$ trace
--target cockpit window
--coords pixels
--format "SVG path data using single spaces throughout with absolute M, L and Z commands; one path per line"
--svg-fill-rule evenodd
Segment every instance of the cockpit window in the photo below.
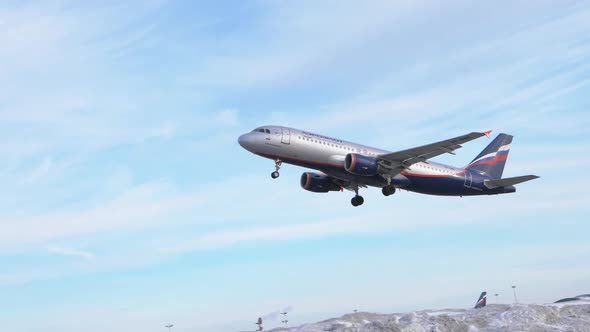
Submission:
M 252 131 L 253 132 L 259 132 L 263 133 L 270 134 L 270 130 L 265 128 L 257 128 Z

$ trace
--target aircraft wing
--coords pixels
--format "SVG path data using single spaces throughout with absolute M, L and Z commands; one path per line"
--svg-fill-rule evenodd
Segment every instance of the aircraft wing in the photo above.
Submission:
M 446 153 L 454 154 L 454 150 L 461 148 L 461 144 L 465 143 L 484 136 L 489 136 L 491 131 L 485 132 L 475 132 L 434 143 L 396 152 L 385 154 L 378 156 L 381 166 L 390 170 L 391 174 L 396 174 L 406 169 L 413 164 L 425 161 L 429 159 L 440 155 Z

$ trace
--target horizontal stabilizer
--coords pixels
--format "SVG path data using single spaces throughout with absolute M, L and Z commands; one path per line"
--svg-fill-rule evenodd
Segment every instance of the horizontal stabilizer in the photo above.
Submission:
M 539 176 L 533 175 L 527 175 L 523 176 L 520 176 L 508 178 L 499 179 L 495 180 L 485 180 L 484 183 L 485 186 L 490 189 L 494 189 L 494 188 L 510 186 L 521 183 L 539 178 Z

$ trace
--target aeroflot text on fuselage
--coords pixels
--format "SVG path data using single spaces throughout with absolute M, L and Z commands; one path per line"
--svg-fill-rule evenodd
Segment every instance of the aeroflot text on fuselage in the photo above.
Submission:
M 429 159 L 447 153 L 452 154 L 465 143 L 483 136 L 489 136 L 490 132 L 475 132 L 441 141 L 396 152 L 392 152 L 291 128 L 279 126 L 262 126 L 239 137 L 238 142 L 246 150 L 275 162 L 275 171 L 271 173 L 272 178 L 278 178 L 282 164 L 287 163 L 319 171 L 302 173 L 300 184 L 306 190 L 317 193 L 324 193 L 345 189 L 354 191 L 355 195 L 351 200 L 352 206 L 358 206 L 364 203 L 363 197 L 359 195 L 359 189 L 371 186 L 382 188 L 382 192 L 386 197 L 394 194 L 397 188 L 425 194 L 451 196 L 493 195 L 516 192 L 514 185 L 537 178 L 539 176 L 530 175 L 507 178 L 501 178 L 507 160 L 513 136 L 501 133 L 478 155 L 465 167 L 455 167 L 434 162 Z

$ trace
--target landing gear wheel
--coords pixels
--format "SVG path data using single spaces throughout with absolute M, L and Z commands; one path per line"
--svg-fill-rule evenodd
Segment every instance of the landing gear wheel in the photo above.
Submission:
M 275 171 L 271 173 L 271 177 L 274 179 L 278 178 L 280 175 L 279 171 L 282 164 L 282 161 L 280 159 L 276 159 L 275 162 Z
M 355 195 L 351 200 L 351 204 L 355 207 L 362 205 L 364 203 L 364 199 L 363 197 L 359 195 L 359 188 L 358 183 L 352 183 L 352 185 L 351 185 L 355 193 Z
M 396 189 L 393 185 L 388 185 L 382 188 L 382 192 L 384 196 L 389 196 L 395 193 Z
M 351 203 L 354 207 L 362 205 L 364 202 L 364 198 L 362 196 L 356 195 L 358 196 L 354 196 L 351 200 Z

